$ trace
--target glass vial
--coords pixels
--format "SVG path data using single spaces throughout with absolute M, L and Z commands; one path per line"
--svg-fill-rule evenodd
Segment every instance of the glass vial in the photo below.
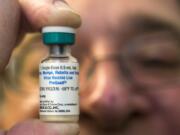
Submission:
M 79 85 L 78 81 L 79 71 L 79 65 L 76 59 L 71 56 L 71 45 L 73 45 L 75 41 L 75 29 L 68 27 L 53 26 L 43 27 L 42 33 L 43 43 L 49 47 L 49 56 L 43 60 L 40 64 L 39 68 L 40 90 L 40 118 L 42 121 L 55 122 L 77 122 L 79 119 Z

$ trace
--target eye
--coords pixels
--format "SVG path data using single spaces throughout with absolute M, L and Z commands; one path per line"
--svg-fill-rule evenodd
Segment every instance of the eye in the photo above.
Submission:
M 137 63 L 140 66 L 147 69 L 172 69 L 176 68 L 180 66 L 180 44 L 179 40 L 175 35 L 170 32 L 166 31 L 160 31 L 162 32 L 147 33 L 136 38 L 134 40 L 129 48 L 131 48 L 132 49 L 128 52 L 126 53 L 129 53 L 129 57 L 131 58 L 133 63 Z
M 145 68 L 150 68 L 165 69 L 173 69 L 179 67 L 180 62 L 179 62 L 178 58 L 177 60 L 167 61 L 169 60 L 164 60 L 156 58 L 152 59 L 144 59 L 140 61 L 141 65 Z

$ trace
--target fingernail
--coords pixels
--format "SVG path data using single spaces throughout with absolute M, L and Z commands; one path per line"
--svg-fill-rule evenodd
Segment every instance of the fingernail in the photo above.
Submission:
M 72 8 L 66 3 L 60 0 L 54 0 L 53 5 L 58 8 L 69 10 L 72 10 Z

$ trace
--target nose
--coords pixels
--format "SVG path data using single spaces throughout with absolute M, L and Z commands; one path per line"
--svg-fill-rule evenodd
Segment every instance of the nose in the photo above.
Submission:
M 108 126 L 115 127 L 115 125 L 121 125 L 129 118 L 133 111 L 138 111 L 141 113 L 148 112 L 149 106 L 149 105 L 145 97 L 136 93 L 133 88 L 122 76 L 121 70 L 119 67 L 117 62 L 113 61 L 105 61 L 99 63 L 94 72 L 94 77 L 93 75 L 92 80 L 89 84 L 87 88 L 80 93 L 81 95 L 81 109 L 87 114 L 93 118 L 98 122 L 104 126 Z
M 86 90 L 83 90 L 81 94 L 81 103 L 82 109 L 89 113 L 89 114 L 97 120 L 102 123 L 106 122 L 111 122 L 115 123 L 117 121 L 123 121 L 130 111 L 131 110 L 130 103 L 131 91 L 128 85 L 124 85 L 127 83 L 120 77 L 120 72 L 116 63 L 107 61 L 107 62 L 100 62 L 96 68 L 93 78 Z

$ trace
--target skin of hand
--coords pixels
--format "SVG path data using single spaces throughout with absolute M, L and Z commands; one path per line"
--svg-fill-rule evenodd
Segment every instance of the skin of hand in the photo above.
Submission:
M 15 0 L 11 1 L 12 0 L 8 0 L 5 2 L 3 1 L 1 5 L 0 11 L 1 11 L 0 15 L 2 16 L 0 20 L 0 25 L 1 27 L 0 32 L 6 34 L 1 34 L 0 40 L 1 42 L 0 46 L 0 50 L 2 50 L 0 56 L 0 72 L 4 69 L 7 64 L 13 49 L 17 43 L 22 37 L 26 32 L 38 31 L 44 26 L 57 25 L 66 26 L 70 26 L 76 28 L 77 28 L 81 25 L 81 21 L 80 17 L 76 12 L 71 9 L 65 1 L 61 0 L 37 0 L 39 1 L 33 0 L 18 0 L 20 1 Z M 13 10 L 13 15 L 12 13 Z
M 0 0 L 1 4 L 0 7 L 0 16 L 1 14 L 0 23 L 0 34 L 1 32 L 0 41 L 1 41 L 0 46 L 1 53 L 0 54 L 0 72 L 2 73 L 6 66 L 13 50 L 17 44 L 22 38 L 25 33 L 30 32 L 36 32 L 40 31 L 43 26 L 49 26 L 53 25 L 68 26 L 72 27 L 77 28 L 81 25 L 81 21 L 80 17 L 76 12 L 71 9 L 65 1 L 61 0 L 18 0 L 20 1 L 14 0 L 5 0 L 7 1 Z M 8 135 L 17 135 L 24 134 L 29 135 L 40 134 L 49 135 L 47 134 L 56 135 L 74 135 L 78 134 L 79 130 L 78 124 L 68 124 L 48 123 L 44 123 L 37 120 L 32 120 L 16 125 L 6 132 L 4 131 L 0 131 L 0 135 L 4 135 L 5 133 Z M 12 13 L 13 10 L 13 15 Z
M 0 135 L 24 135 L 22 134 L 31 135 L 63 135 L 78 135 L 79 133 L 79 128 L 78 124 L 72 123 L 63 124 L 51 123 L 44 123 L 38 120 L 31 120 L 27 121 L 17 124 L 13 127 L 7 132 L 0 132 Z M 69 130 L 70 129 L 72 130 Z

